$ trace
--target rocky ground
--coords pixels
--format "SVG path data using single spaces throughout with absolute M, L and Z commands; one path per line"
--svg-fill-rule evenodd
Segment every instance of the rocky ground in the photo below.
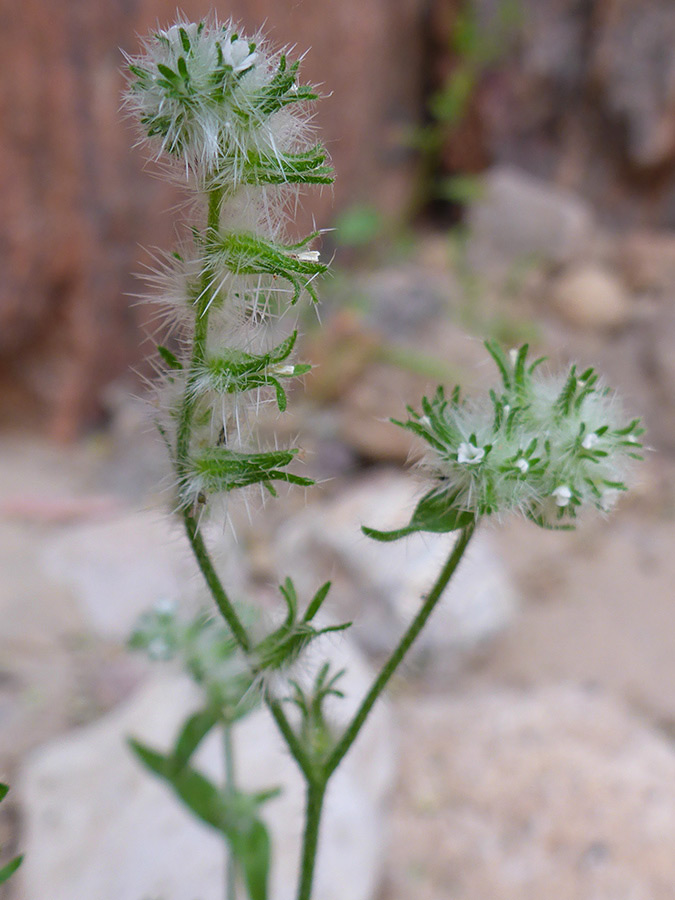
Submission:
M 493 173 L 472 215 L 469 242 L 435 234 L 421 239 L 406 257 L 336 281 L 327 300 L 323 332 L 310 332 L 303 351 L 320 365 L 284 418 L 263 423 L 305 446 L 305 468 L 322 482 L 305 496 L 291 492 L 249 521 L 245 511 L 232 509 L 238 536 L 215 534 L 230 585 L 266 604 L 286 566 L 311 584 L 328 575 L 335 581 L 334 613 L 355 616 L 354 666 L 373 664 L 391 642 L 437 564 L 438 544 L 431 539 L 409 544 L 404 554 L 359 539 L 358 523 L 380 524 L 414 501 L 414 485 L 403 473 L 412 445 L 388 420 L 440 379 L 478 387 L 492 377 L 477 335 L 490 334 L 513 344 L 525 338 L 556 360 L 572 357 L 596 364 L 647 422 L 652 449 L 632 493 L 609 521 L 591 520 L 573 534 L 547 533 L 519 520 L 486 527 L 435 627 L 392 687 L 393 722 L 381 726 L 399 748 L 395 791 L 384 814 L 387 777 L 371 791 L 354 789 L 353 815 L 366 810 L 374 831 L 384 815 L 389 827 L 386 848 L 373 845 L 364 856 L 373 884 L 381 872 L 379 900 L 535 900 L 667 900 L 675 889 L 672 835 L 675 824 L 675 583 L 673 465 L 675 441 L 672 340 L 675 336 L 675 235 L 637 232 L 617 237 L 602 232 L 584 201 L 504 170 Z M 70 888 L 63 860 L 78 858 L 71 824 L 56 815 L 65 788 L 77 790 L 78 765 L 60 782 L 52 762 L 99 747 L 115 721 L 133 722 L 152 673 L 122 645 L 138 613 L 159 599 L 184 594 L 199 598 L 199 583 L 178 531 L 163 514 L 162 480 L 169 477 L 159 444 L 147 430 L 141 405 L 120 393 L 110 397 L 111 427 L 77 446 L 57 447 L 17 435 L 4 436 L 0 448 L 0 774 L 15 787 L 0 811 L 0 844 L 30 851 L 23 880 L 0 890 L 6 900 L 41 900 L 58 898 L 107 900 L 91 881 Z M 355 781 L 388 765 L 376 741 Z M 327 874 L 316 900 L 345 900 Z M 99 774 L 90 755 L 81 767 L 95 783 Z M 40 835 L 51 834 L 49 853 L 41 849 Z M 91 812 L 84 799 L 77 808 L 85 821 Z M 119 888 L 116 900 L 141 900 Z

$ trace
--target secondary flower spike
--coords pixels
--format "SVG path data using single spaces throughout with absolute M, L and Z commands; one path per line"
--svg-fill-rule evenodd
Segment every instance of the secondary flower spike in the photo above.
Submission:
M 409 421 L 395 423 L 421 437 L 429 445 L 423 466 L 433 485 L 420 502 L 408 527 L 391 532 L 364 531 L 378 540 L 393 540 L 415 531 L 451 531 L 483 516 L 519 511 L 542 527 L 571 528 L 580 509 L 592 506 L 605 513 L 626 488 L 627 473 L 633 461 L 640 459 L 642 428 L 638 419 L 626 420 L 619 399 L 590 368 L 580 372 L 575 365 L 564 375 L 545 374 L 541 369 L 542 358 L 529 363 L 527 345 L 506 355 L 497 344 L 485 343 L 501 374 L 502 387 L 475 401 L 463 400 L 458 387 L 448 399 L 441 387 L 432 398 L 422 399 L 422 414 L 409 409 Z

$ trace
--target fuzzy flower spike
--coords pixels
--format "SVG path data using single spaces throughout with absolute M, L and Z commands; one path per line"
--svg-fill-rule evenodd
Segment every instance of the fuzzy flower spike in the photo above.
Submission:
M 292 359 L 297 337 L 295 309 L 303 297 L 317 303 L 316 280 L 328 268 L 311 244 L 319 238 L 318 231 L 301 238 L 286 236 L 281 213 L 290 187 L 333 182 L 324 147 L 309 142 L 309 108 L 319 96 L 312 87 L 298 83 L 299 61 L 291 61 L 285 52 L 272 52 L 260 37 L 246 38 L 234 24 L 210 20 L 194 23 L 182 20 L 145 41 L 143 55 L 128 58 L 130 79 L 125 103 L 138 120 L 143 140 L 157 157 L 179 164 L 188 176 L 185 183 L 203 209 L 178 251 L 166 256 L 149 278 L 162 314 L 176 325 L 174 347 L 158 346 L 162 379 L 159 391 L 159 427 L 171 452 L 177 479 L 177 503 L 184 515 L 205 511 L 211 499 L 248 487 L 274 495 L 277 482 L 306 486 L 312 481 L 288 470 L 298 455 L 296 448 L 261 448 L 255 436 L 255 418 L 261 402 L 273 402 L 283 412 L 287 404 L 285 385 L 311 368 Z
M 245 38 L 231 21 L 223 25 L 216 21 L 194 23 L 182 21 L 165 30 L 156 31 L 146 42 L 143 55 L 128 58 L 131 80 L 125 103 L 142 125 L 143 140 L 149 141 L 157 158 L 165 154 L 179 162 L 202 183 L 217 182 L 230 188 L 246 184 L 331 183 L 333 173 L 326 164 L 327 154 L 320 145 L 308 145 L 302 138 L 308 131 L 305 102 L 318 99 L 313 87 L 296 83 L 299 61 L 291 62 L 285 53 L 272 54 L 258 38 Z
M 642 429 L 638 419 L 626 421 L 618 398 L 590 367 L 581 372 L 573 365 L 565 376 L 542 375 L 541 358 L 529 363 L 527 345 L 507 356 L 497 344 L 485 343 L 501 374 L 501 388 L 474 402 L 463 400 L 457 387 L 448 399 L 441 387 L 432 398 L 423 398 L 421 415 L 409 408 L 409 421 L 395 423 L 420 436 L 430 448 L 423 466 L 435 484 L 420 502 L 408 527 L 392 532 L 363 531 L 378 540 L 394 540 L 416 531 L 446 532 L 463 527 L 483 516 L 519 511 L 541 527 L 570 529 L 583 507 L 594 507 L 606 513 L 626 486 L 627 473 L 633 461 L 640 459 Z

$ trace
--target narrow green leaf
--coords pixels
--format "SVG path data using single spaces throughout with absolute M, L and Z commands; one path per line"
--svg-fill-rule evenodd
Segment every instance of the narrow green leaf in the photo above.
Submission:
M 267 829 L 260 820 L 255 820 L 247 831 L 240 831 L 232 833 L 231 842 L 234 855 L 241 868 L 247 888 L 250 900 L 267 900 L 267 887 L 271 855 L 271 845 Z
M 381 542 L 391 542 L 420 531 L 436 533 L 447 533 L 468 526 L 474 519 L 473 513 L 466 510 L 456 508 L 453 504 L 455 497 L 434 489 L 421 499 L 413 514 L 409 526 L 391 531 L 381 531 L 363 526 L 361 531 L 368 537 Z
M 129 745 L 144 766 L 154 774 L 166 781 L 173 787 L 175 793 L 197 818 L 224 834 L 230 833 L 231 824 L 228 820 L 226 804 L 223 797 L 215 786 L 198 772 L 186 766 L 175 772 L 171 758 L 157 752 L 135 740 L 129 739 Z
M 218 723 L 219 717 L 213 710 L 207 709 L 194 714 L 188 718 L 183 727 L 176 742 L 171 762 L 173 768 L 175 772 L 186 766 L 199 745 L 207 735 Z

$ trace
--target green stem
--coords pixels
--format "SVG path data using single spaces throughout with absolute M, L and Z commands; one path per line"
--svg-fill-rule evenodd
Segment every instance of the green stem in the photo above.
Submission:
M 225 771 L 225 791 L 233 791 L 235 787 L 235 765 L 231 723 L 226 721 L 223 725 L 223 744 Z M 228 845 L 226 852 L 225 880 L 226 886 L 226 900 L 236 900 L 236 878 L 237 874 L 235 858 Z
M 179 416 L 176 446 L 176 467 L 180 490 L 186 476 L 196 399 L 191 388 L 195 375 L 205 358 L 208 327 L 210 298 L 209 294 L 214 277 L 212 268 L 207 259 L 200 280 L 200 291 L 195 306 L 195 327 L 192 350 L 192 356 Z M 250 639 L 215 570 L 199 530 L 198 523 L 191 508 L 183 506 L 182 512 L 187 535 L 196 559 L 215 602 L 241 648 L 247 652 L 250 647 Z M 213 233 L 218 230 L 224 190 L 217 188 L 208 192 L 208 210 L 205 237 L 207 245 Z
M 266 701 L 268 707 L 294 758 L 308 783 L 316 781 L 316 773 L 309 756 L 305 750 L 288 720 L 279 701 L 267 696 Z
M 438 578 L 419 611 L 394 651 L 376 678 L 349 725 L 338 742 L 327 762 L 324 770 L 327 778 L 332 774 L 352 745 L 374 704 L 426 623 L 460 561 L 474 531 L 475 525 L 471 524 L 462 530 L 456 543 Z
M 312 884 L 318 845 L 319 829 L 323 802 L 326 786 L 326 780 L 319 782 L 308 782 L 306 797 L 306 814 L 300 877 L 297 900 L 311 900 Z
M 186 532 L 198 565 L 220 612 L 230 629 L 239 646 L 247 653 L 250 649 L 250 638 L 223 586 L 212 562 L 205 544 L 198 527 L 197 521 L 189 510 L 184 510 L 183 515 Z
M 197 368 L 201 365 L 205 357 L 208 326 L 210 300 L 209 293 L 215 276 L 207 258 L 200 280 L 199 294 L 195 306 L 195 329 L 192 350 L 192 357 L 185 390 L 182 401 L 177 432 L 176 459 L 179 477 L 184 478 L 186 464 L 189 453 L 193 417 L 196 400 L 191 388 Z M 207 249 L 211 235 L 219 229 L 220 211 L 223 198 L 223 189 L 215 188 L 208 193 L 208 210 L 206 232 Z
M 322 805 L 327 783 L 337 767 L 351 747 L 373 706 L 429 618 L 457 567 L 476 528 L 473 523 L 462 530 L 437 580 L 420 609 L 389 659 L 375 679 L 370 689 L 325 765 L 319 776 L 310 769 L 305 775 L 307 782 L 307 796 L 306 823 L 303 844 L 300 885 L 297 900 L 311 900 L 311 888 L 318 842 Z

